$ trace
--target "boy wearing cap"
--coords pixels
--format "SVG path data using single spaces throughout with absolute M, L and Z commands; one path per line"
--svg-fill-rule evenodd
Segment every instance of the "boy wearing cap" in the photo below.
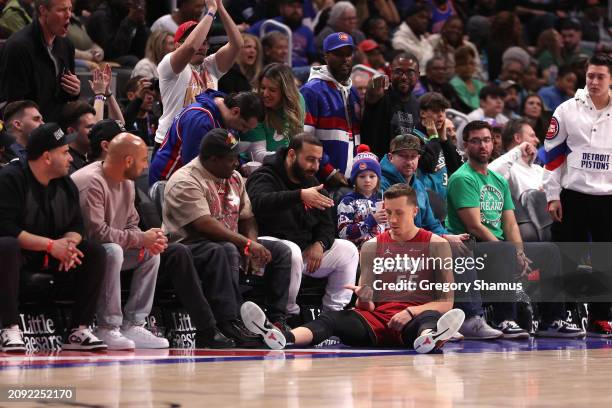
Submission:
M 0 316 L 5 327 L 0 336 L 2 351 L 26 351 L 22 335 L 18 328 L 19 316 L 17 308 L 20 274 L 37 273 L 41 270 L 54 275 L 55 280 L 74 279 L 76 299 L 72 314 L 73 327 L 69 332 L 63 348 L 70 350 L 93 351 L 106 349 L 106 345 L 87 328 L 92 323 L 106 264 L 105 252 L 100 244 L 83 240 L 84 228 L 79 206 L 73 204 L 79 200 L 78 190 L 68 175 L 71 157 L 68 151 L 68 144 L 75 140 L 75 135 L 65 135 L 57 123 L 48 123 L 40 126 L 29 135 L 27 149 L 27 161 L 16 162 L 4 168 L 0 176 L 0 194 L 3 198 L 0 202 L 0 237 L 11 237 L 12 245 L 4 248 L 5 252 L 2 257 L 3 267 L 0 277 Z
M 213 129 L 206 134 L 202 142 L 199 156 L 172 175 L 165 188 L 165 202 L 163 212 L 163 230 L 169 234 L 170 242 L 182 242 L 191 250 L 194 262 L 204 284 L 203 290 L 212 307 L 219 328 L 223 334 L 236 340 L 238 346 L 257 345 L 258 339 L 246 334 L 238 315 L 242 299 L 239 287 L 239 267 L 242 259 L 248 261 L 247 265 L 257 274 L 263 273 L 268 314 L 271 320 L 281 326 L 285 325 L 285 312 L 290 275 L 290 250 L 282 243 L 258 239 L 257 227 L 243 178 L 236 170 L 240 149 L 244 146 L 236 140 L 235 136 L 224 129 Z M 224 271 L 223 277 L 216 271 Z
M 352 36 L 343 32 L 337 32 L 327 36 L 324 41 L 325 60 L 327 65 L 312 67 L 309 80 L 300 90 L 306 102 L 306 116 L 304 126 L 304 131 L 315 135 L 322 143 L 325 156 L 319 174 L 319 179 L 331 187 L 348 186 L 348 179 L 352 166 L 355 146 L 359 144 L 360 138 L 361 107 L 358 92 L 352 87 L 351 72 L 355 47 Z
M 187 21 L 179 26 L 174 36 L 176 50 L 166 55 L 158 65 L 160 93 L 164 109 L 155 136 L 156 145 L 161 144 L 176 115 L 185 107 L 194 102 L 197 95 L 208 89 L 217 90 L 218 81 L 232 66 L 243 45 L 242 37 L 236 25 L 220 0 L 206 0 L 207 12 L 199 23 L 195 21 Z M 207 36 L 218 11 L 229 41 L 214 54 L 206 56 L 209 47 Z

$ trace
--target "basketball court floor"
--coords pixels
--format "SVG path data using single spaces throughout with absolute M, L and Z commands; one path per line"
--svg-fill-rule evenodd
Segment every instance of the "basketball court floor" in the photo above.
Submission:
M 295 408 L 326 407 L 612 407 L 612 340 L 577 340 L 532 339 L 524 342 L 506 341 L 489 342 L 467 341 L 447 345 L 439 354 L 419 355 L 412 351 L 394 349 L 382 350 L 359 349 L 330 346 L 318 349 L 258 350 L 235 350 L 229 351 L 177 349 L 96 354 L 65 352 L 19 356 L 0 353 L 0 407 L 22 406 L 43 407 L 287 407 Z M 73 387 L 76 397 L 73 401 L 7 401 L 7 389 L 18 387 Z

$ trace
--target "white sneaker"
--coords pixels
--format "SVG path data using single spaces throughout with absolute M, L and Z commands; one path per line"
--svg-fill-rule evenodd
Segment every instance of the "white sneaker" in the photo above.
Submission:
M 450 342 L 459 342 L 464 340 L 466 338 L 458 331 L 447 341 Z
M 83 329 L 73 329 L 68 336 L 67 340 L 62 347 L 65 350 L 88 351 L 103 351 L 107 350 L 106 344 L 94 335 L 88 327 Z
M 133 341 L 136 349 L 160 349 L 169 347 L 169 343 L 167 339 L 156 336 L 142 326 L 134 325 L 123 327 L 121 331 L 123 336 Z
M 104 342 L 107 346 L 109 350 L 135 350 L 135 342 L 127 338 L 122 335 L 118 328 L 112 328 L 98 327 L 96 331 L 95 330 L 95 335 Z
M 262 336 L 264 341 L 269 348 L 275 350 L 283 349 L 286 344 L 286 340 L 281 331 L 267 321 L 265 314 L 257 304 L 249 301 L 243 303 L 240 310 L 242 320 L 247 329 L 251 332 Z
M 22 333 L 18 327 L 13 329 L 6 328 L 0 332 L 0 351 L 10 353 L 25 353 L 26 349 Z
M 482 340 L 495 339 L 499 338 L 503 336 L 503 332 L 495 329 L 488 325 L 484 318 L 481 316 L 472 316 L 464 321 L 459 331 L 465 336 L 465 339 Z
M 449 340 L 458 331 L 465 319 L 465 313 L 460 309 L 451 309 L 439 318 L 436 331 L 430 330 L 425 330 L 414 342 L 414 349 L 419 353 L 428 353 L 443 346 L 445 342 Z

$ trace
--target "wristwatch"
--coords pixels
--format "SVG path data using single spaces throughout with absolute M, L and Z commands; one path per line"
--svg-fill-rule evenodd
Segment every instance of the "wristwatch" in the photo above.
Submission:
M 316 242 L 319 243 L 321 246 L 324 252 L 325 251 L 327 250 L 327 248 L 323 241 L 320 240 Z

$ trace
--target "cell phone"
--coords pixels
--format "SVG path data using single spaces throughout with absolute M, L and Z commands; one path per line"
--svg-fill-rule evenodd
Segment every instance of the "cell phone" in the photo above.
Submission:
M 386 90 L 388 89 L 390 84 L 389 82 L 389 78 L 387 75 L 383 74 L 378 74 L 373 77 L 373 84 L 375 88 L 382 88 Z

